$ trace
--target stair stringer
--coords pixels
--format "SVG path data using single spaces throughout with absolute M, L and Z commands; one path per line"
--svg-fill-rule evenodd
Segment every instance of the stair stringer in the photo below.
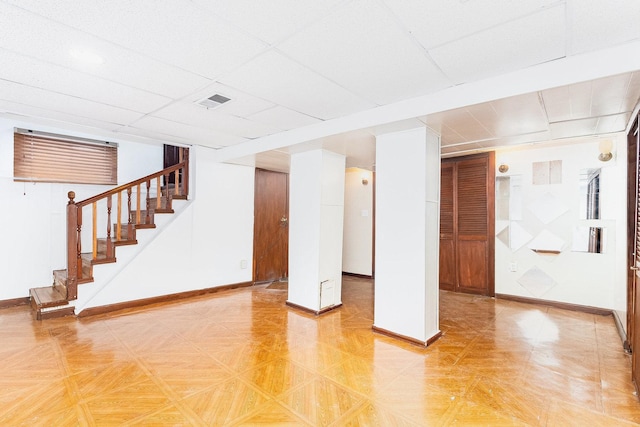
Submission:
M 169 277 L 168 270 L 180 271 L 190 250 L 188 242 L 192 240 L 184 233 L 192 234 L 189 226 L 192 220 L 194 201 L 175 199 L 173 203 L 174 214 L 155 214 L 156 229 L 137 230 L 136 237 L 139 244 L 119 246 L 116 249 L 116 263 L 93 265 L 93 282 L 78 286 L 78 296 L 74 303 L 76 316 L 86 309 L 174 293 L 183 291 L 173 289 L 165 283 L 158 283 Z M 164 255 L 162 259 L 155 259 L 150 267 L 147 258 L 158 247 L 162 248 Z M 156 285 L 148 286 L 152 280 Z M 131 277 L 139 277 L 134 282 Z

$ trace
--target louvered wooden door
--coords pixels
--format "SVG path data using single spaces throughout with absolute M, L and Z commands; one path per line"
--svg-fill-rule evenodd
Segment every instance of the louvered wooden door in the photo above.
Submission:
M 629 254 L 628 258 L 629 270 L 627 286 L 627 341 L 624 345 L 632 352 L 632 379 L 637 391 L 640 391 L 640 299 L 638 293 L 638 285 L 640 281 L 640 153 L 639 120 L 637 116 L 627 138 L 628 144 L 628 224 L 628 248 Z
M 494 296 L 494 187 L 494 153 L 479 155 L 443 160 L 441 172 L 440 281 L 440 288 L 454 291 Z

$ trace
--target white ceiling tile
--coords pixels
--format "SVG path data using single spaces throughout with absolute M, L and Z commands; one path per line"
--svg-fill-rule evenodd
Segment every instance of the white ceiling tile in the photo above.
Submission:
M 208 79 L 149 58 L 64 25 L 48 20 L 30 12 L 0 2 L 1 32 L 0 47 L 27 56 L 126 85 L 166 96 L 181 97 L 211 82 Z M 101 65 L 82 64 L 74 60 L 68 52 L 73 48 L 89 49 L 102 57 L 105 62 Z M 37 28 L 37 31 L 24 31 L 31 28 Z
M 567 6 L 569 11 L 570 25 L 572 32 L 571 46 L 572 54 L 590 51 L 640 38 L 640 27 L 637 22 L 640 17 L 640 2 L 636 0 L 618 0 L 614 2 L 610 0 L 567 0 Z
M 11 64 L 11 67 L 0 67 L 0 79 L 6 80 L 34 87 L 89 100 L 100 103 L 141 112 L 150 112 L 168 103 L 170 98 L 137 89 L 73 70 L 14 53 L 0 48 L 0 63 Z
M 429 53 L 447 76 L 457 83 L 471 82 L 483 78 L 508 72 L 560 58 L 565 57 L 565 38 L 566 30 L 564 5 L 560 5 L 517 20 L 509 22 L 455 41 L 430 50 Z
M 263 2 L 252 0 L 193 0 L 198 4 L 249 33 L 271 44 L 276 42 L 305 27 L 326 13 L 343 0 L 271 0 L 267 2 Z
M 165 119 L 170 121 L 183 123 L 191 126 L 220 132 L 224 134 L 232 135 L 247 138 L 255 138 L 276 133 L 281 130 L 280 128 L 249 120 L 245 118 L 225 114 L 215 109 L 208 109 L 197 104 L 180 102 L 173 104 L 154 113 L 153 116 Z
M 41 89 L 31 87 L 3 80 L 0 80 L 0 99 L 20 104 L 24 104 L 44 109 L 81 117 L 119 124 L 126 124 L 134 121 L 143 116 L 143 114 L 133 111 L 94 102 Z
M 402 29 L 383 7 L 369 0 L 355 0 L 336 10 L 324 19 L 309 27 L 279 45 L 279 50 L 351 91 L 379 104 L 384 104 L 433 92 L 451 85 L 438 68 L 430 61 L 422 48 L 410 38 L 408 33 Z
M 294 111 L 281 106 L 275 106 L 275 107 L 267 109 L 246 117 L 257 122 L 268 124 L 276 127 L 282 130 L 288 130 L 317 123 L 321 120 Z
M 146 55 L 158 60 L 209 78 L 214 77 L 237 66 L 256 55 L 267 47 L 264 43 L 239 31 L 211 13 L 187 0 L 160 1 L 150 0 L 126 1 L 95 1 L 49 2 L 43 2 L 35 0 L 18 0 L 16 4 L 35 13 Z
M 220 147 L 233 145 L 248 140 L 245 138 L 226 134 L 212 130 L 193 126 L 178 122 L 155 117 L 147 116 L 135 122 L 131 127 L 187 139 L 199 143 L 209 146 L 220 146 Z
M 186 137 L 180 137 L 163 133 L 153 130 L 136 128 L 129 126 L 119 126 L 112 131 L 123 138 L 131 138 L 132 135 L 139 138 L 143 138 L 154 142 L 171 143 L 189 145 L 194 144 L 192 140 Z M 221 146 L 215 145 L 207 145 L 206 141 L 200 141 L 199 144 L 214 148 L 218 148 Z
M 483 0 L 461 1 L 423 0 L 383 0 L 387 4 L 420 42 L 424 47 L 428 49 L 463 38 L 470 35 L 518 18 L 525 16 L 557 3 L 559 0 Z
M 89 118 L 36 106 L 27 104 L 0 99 L 0 110 L 10 112 L 6 113 L 0 112 L 1 115 L 11 117 L 14 119 L 21 117 L 25 121 L 30 123 L 41 124 L 58 128 L 70 129 L 77 130 L 89 133 L 95 133 L 96 129 L 111 130 L 120 127 L 121 125 L 93 118 Z
M 312 71 L 274 51 L 270 51 L 253 60 L 236 70 L 233 74 L 221 79 L 221 83 L 253 94 L 258 97 L 310 116 L 322 119 L 329 119 L 346 115 L 375 106 Z
M 551 138 L 556 139 L 569 138 L 579 136 L 587 136 L 597 134 L 598 118 L 587 118 L 589 119 L 584 119 L 569 121 L 554 123 L 550 123 Z
M 627 123 L 628 123 L 631 116 L 630 112 L 622 113 L 608 116 L 600 117 L 598 119 L 596 130 L 596 134 L 604 134 L 608 133 L 621 132 L 625 131 Z

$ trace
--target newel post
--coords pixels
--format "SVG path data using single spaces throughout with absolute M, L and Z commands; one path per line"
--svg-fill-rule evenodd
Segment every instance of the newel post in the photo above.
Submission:
M 69 201 L 67 205 L 67 281 L 66 285 L 67 291 L 67 300 L 73 300 L 77 298 L 78 261 L 78 220 L 78 208 L 74 201 L 75 196 L 75 192 L 71 191 L 68 194 Z
M 183 172 L 183 195 L 188 197 L 189 193 L 189 161 L 190 163 L 189 154 L 189 150 L 187 147 L 184 151 L 183 160 L 185 164 Z

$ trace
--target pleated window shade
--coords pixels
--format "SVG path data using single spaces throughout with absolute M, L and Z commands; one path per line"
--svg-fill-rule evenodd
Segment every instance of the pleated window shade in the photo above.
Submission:
M 44 182 L 94 184 L 117 185 L 117 146 L 110 146 L 104 143 L 86 143 L 66 140 L 48 136 L 14 133 L 14 181 Z

